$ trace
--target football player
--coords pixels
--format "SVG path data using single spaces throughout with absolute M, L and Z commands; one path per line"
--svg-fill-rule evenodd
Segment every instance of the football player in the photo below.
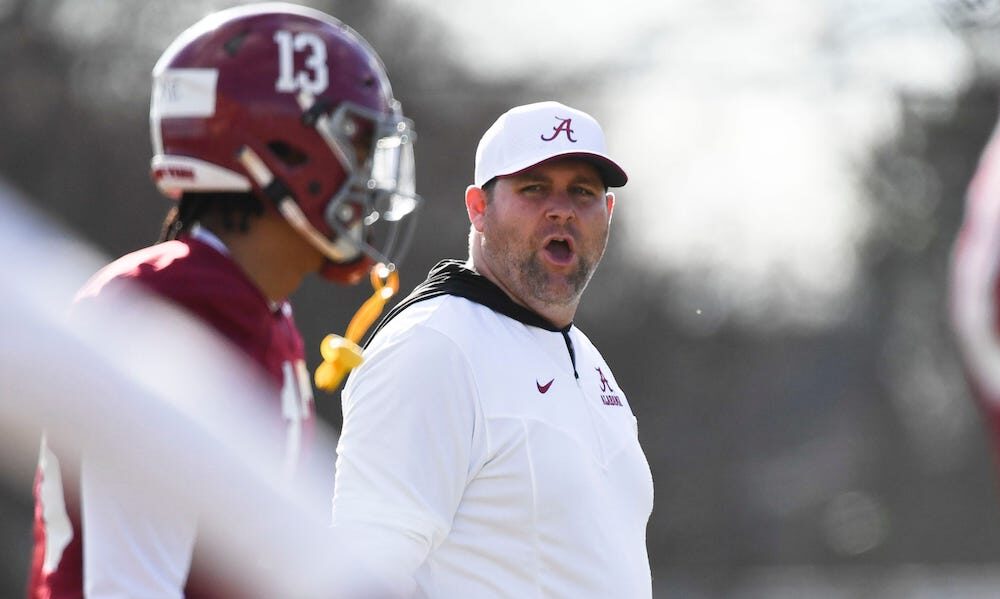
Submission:
M 385 68 L 375 51 L 351 28 L 321 12 L 296 5 L 268 3 L 227 9 L 207 16 L 177 37 L 154 66 L 150 119 L 153 150 L 152 175 L 159 190 L 173 201 L 158 244 L 122 257 L 99 271 L 79 292 L 73 309 L 82 319 L 138 287 L 172 302 L 232 343 L 245 358 L 245 368 L 266 375 L 274 402 L 264 407 L 285 432 L 283 444 L 275 448 L 289 472 L 293 472 L 313 418 L 311 383 L 305 367 L 303 345 L 286 298 L 313 272 L 335 283 L 352 284 L 369 275 L 376 265 L 391 265 L 405 246 L 420 201 L 413 184 L 412 125 L 393 96 Z M 44 440 L 35 485 L 35 542 L 28 595 L 33 598 L 106 597 L 226 597 L 230 588 L 201 567 L 198 513 L 142 502 L 142 491 L 115 477 L 114 468 L 59 449 L 59 438 Z M 169 470 L 172 464 L 149 464 L 151 470 Z

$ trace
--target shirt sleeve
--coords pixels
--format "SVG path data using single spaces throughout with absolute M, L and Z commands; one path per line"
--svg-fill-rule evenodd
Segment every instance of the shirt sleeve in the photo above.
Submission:
M 351 376 L 343 394 L 344 422 L 339 444 L 333 508 L 333 526 L 356 532 L 359 546 L 364 546 L 382 568 L 409 576 L 446 537 L 467 483 L 481 465 L 484 453 L 479 424 L 482 420 L 474 377 L 463 352 L 445 335 L 422 324 L 395 335 L 383 330 L 384 339 L 368 348 L 363 365 Z
M 137 481 L 130 480 L 114 467 L 113 461 L 101 459 L 99 464 L 84 457 L 81 466 L 81 482 L 84 580 L 85 596 L 89 599 L 122 599 L 140 597 L 151 599 L 182 599 L 195 539 L 196 515 L 177 508 L 164 499 L 167 495 Z

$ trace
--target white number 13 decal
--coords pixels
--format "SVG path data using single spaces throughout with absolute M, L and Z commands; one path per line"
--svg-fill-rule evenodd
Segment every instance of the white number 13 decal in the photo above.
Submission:
M 279 49 L 279 75 L 274 88 L 280 92 L 290 92 L 305 91 L 317 96 L 327 89 L 329 81 L 326 46 L 320 37 L 315 34 L 306 32 L 294 34 L 283 29 L 274 33 L 274 39 Z M 295 52 L 309 51 L 304 63 L 305 70 L 295 72 Z

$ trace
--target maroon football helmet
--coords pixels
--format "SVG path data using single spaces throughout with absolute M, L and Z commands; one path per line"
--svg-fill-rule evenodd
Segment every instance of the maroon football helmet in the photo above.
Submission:
M 327 279 L 352 284 L 365 276 L 374 262 L 393 263 L 405 248 L 421 200 L 414 190 L 413 128 L 393 96 L 383 64 L 373 49 L 352 29 L 322 12 L 292 4 L 266 3 L 223 10 L 206 17 L 181 34 L 154 66 L 150 119 L 154 153 L 151 172 L 161 192 L 177 199 L 185 192 L 254 192 L 271 204 L 328 259 L 322 273 Z

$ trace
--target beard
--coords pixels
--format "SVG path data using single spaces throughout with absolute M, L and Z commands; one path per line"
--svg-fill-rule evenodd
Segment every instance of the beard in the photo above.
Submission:
M 519 272 L 524 286 L 530 290 L 530 295 L 539 301 L 552 305 L 563 305 L 574 302 L 579 299 L 593 274 L 595 267 L 590 261 L 578 254 L 575 268 L 566 275 L 555 275 L 546 271 L 537 253 L 531 253 L 520 262 Z M 551 280 L 557 276 L 564 277 L 564 285 Z
M 489 236 L 484 239 L 483 250 L 489 255 L 493 271 L 510 291 L 522 298 L 531 298 L 540 303 L 559 306 L 577 303 L 590 280 L 604 252 L 608 237 L 608 228 L 594 233 L 592 239 L 587 240 L 573 227 L 566 231 L 576 240 L 576 263 L 568 273 L 554 273 L 546 267 L 540 255 L 541 240 L 554 232 L 547 229 L 530 238 L 526 238 L 523 231 L 502 226 L 495 221 Z

